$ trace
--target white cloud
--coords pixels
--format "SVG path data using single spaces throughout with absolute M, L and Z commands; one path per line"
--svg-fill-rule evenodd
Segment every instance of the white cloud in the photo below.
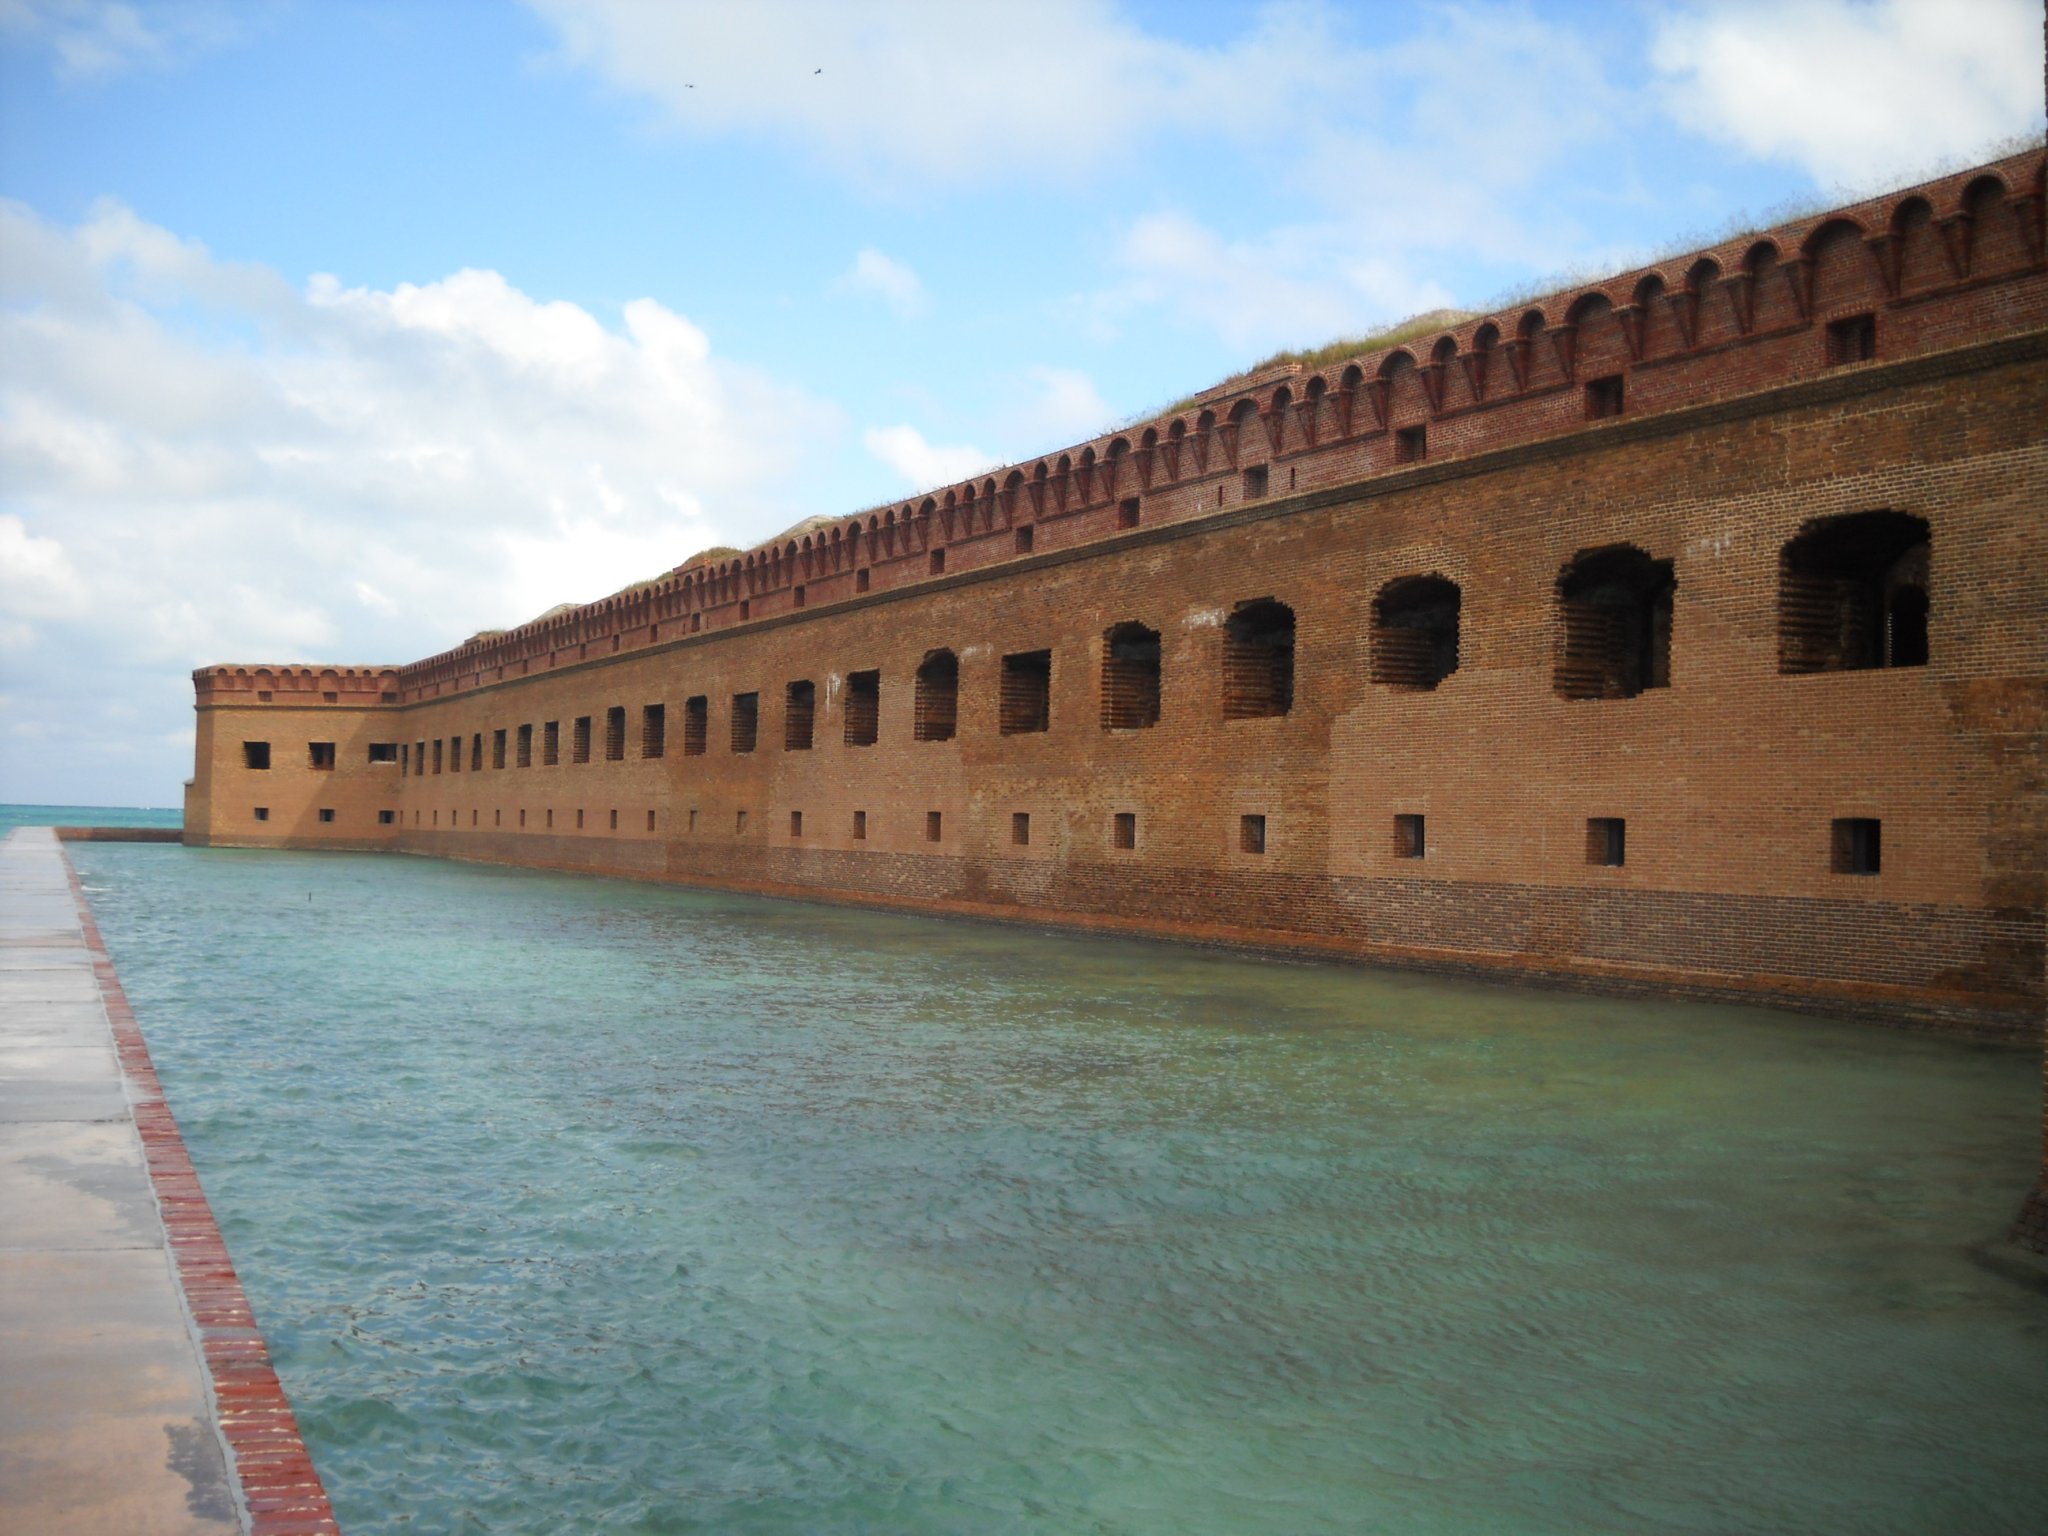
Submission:
M 852 267 L 833 282 L 835 291 L 870 294 L 880 297 L 901 320 L 909 320 L 925 314 L 929 308 L 928 296 L 916 271 L 873 248 L 865 248 L 858 253 Z
M 1653 65 L 1665 77 L 1671 110 L 1686 124 L 1751 156 L 1795 163 L 1824 186 L 1863 188 L 1944 159 L 1970 155 L 2001 136 L 2039 131 L 2042 107 L 2042 8 L 2033 0 L 1725 0 L 1711 9 L 1690 5 L 1661 17 L 1652 50 Z
M 923 0 L 756 0 L 741 6 L 722 0 L 527 0 L 559 32 L 567 56 L 630 94 L 651 98 L 683 130 L 706 135 L 749 133 L 776 139 L 883 188 L 1016 174 L 1055 177 L 1126 159 L 1157 133 L 1251 123 L 1270 133 L 1273 102 L 1288 100 L 1329 75 L 1321 6 L 1274 6 L 1252 34 L 1228 48 L 1200 49 L 1148 34 L 1110 0 L 1035 0 L 1029 5 L 945 5 Z
M 865 430 L 862 441 L 870 453 L 901 476 L 909 490 L 926 490 L 965 478 L 992 465 L 993 460 L 979 449 L 969 445 L 933 445 L 918 430 L 906 424 Z
M 118 0 L 0 0 L 0 33 L 35 41 L 51 50 L 60 75 L 68 79 L 104 78 L 137 69 L 174 67 L 208 51 L 234 43 L 246 35 L 252 14 L 250 6 L 234 7 L 216 0 L 180 0 L 179 4 L 141 4 Z
M 1005 441 L 1012 445 L 1013 456 L 1046 452 L 1049 446 L 1070 444 L 1106 431 L 1117 414 L 1099 393 L 1091 377 L 1083 371 L 1065 367 L 1037 366 L 1023 370 L 1016 380 L 1024 393 L 1002 412 Z
M 298 294 L 274 272 L 229 264 L 112 204 L 70 229 L 0 201 L 0 269 L 11 273 L 0 320 L 0 592 L 11 645 L 33 644 L 38 670 L 12 680 L 17 703 L 62 735 L 97 676 L 133 668 L 175 683 L 193 666 L 222 660 L 392 662 L 432 653 L 479 629 L 521 622 L 561 600 L 586 600 L 665 570 L 708 543 L 744 541 L 792 520 L 791 476 L 841 427 L 836 413 L 804 393 L 715 356 L 705 332 L 659 302 L 636 300 L 613 325 L 573 304 L 536 300 L 487 270 L 377 291 L 320 279 Z M 48 798 L 54 788 L 30 759 L 0 762 L 1 798 Z M 151 718 L 156 735 L 175 737 L 174 722 Z

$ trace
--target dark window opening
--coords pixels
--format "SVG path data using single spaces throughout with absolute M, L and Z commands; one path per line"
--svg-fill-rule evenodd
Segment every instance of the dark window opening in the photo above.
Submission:
M 1113 625 L 1104 635 L 1100 728 L 1105 730 L 1149 728 L 1160 720 L 1161 688 L 1161 635 L 1137 621 Z
M 266 703 L 272 702 L 273 698 L 273 691 L 269 690 L 259 690 L 256 696 L 258 701 Z
M 878 739 L 879 725 L 880 674 L 877 669 L 850 673 L 847 677 L 844 698 L 844 744 L 859 747 L 874 745 Z
M 1035 530 L 1031 525 L 1025 525 L 1014 529 L 1014 547 L 1017 554 L 1028 554 L 1033 551 L 1035 539 Z
M 614 808 L 609 811 L 609 830 L 616 831 L 619 825 L 619 814 L 618 809 Z
M 332 742 L 308 742 L 309 767 L 319 771 L 333 771 L 336 766 L 336 744 Z
M 801 811 L 793 810 L 789 814 L 789 836 L 793 839 L 801 839 L 803 831 L 803 816 Z
M 1247 854 L 1263 854 L 1266 850 L 1266 817 L 1261 814 L 1245 814 L 1240 817 L 1239 850 Z
M 1293 703 L 1296 630 L 1294 611 L 1271 598 L 1240 603 L 1224 625 L 1222 682 L 1224 719 L 1228 720 L 1287 715 Z
M 1121 850 L 1131 850 L 1135 848 L 1136 824 L 1137 819 L 1135 813 L 1122 812 L 1113 814 L 1112 823 L 1112 847 Z
M 665 756 L 666 728 L 666 713 L 664 704 L 648 704 L 642 708 L 641 755 L 643 759 L 659 759 Z
M 444 740 L 437 737 L 432 740 L 432 773 L 439 776 L 443 771 Z
M 574 718 L 572 729 L 572 762 L 576 764 L 588 763 L 590 759 L 592 731 L 592 718 L 588 716 Z
M 1014 812 L 1011 818 L 1011 843 L 1017 846 L 1028 846 L 1030 839 L 1030 818 L 1028 813 Z
M 244 741 L 243 746 L 244 764 L 247 769 L 261 771 L 271 768 L 271 752 L 270 743 L 266 741 Z
M 1459 664 L 1461 592 L 1457 584 L 1437 575 L 1396 579 L 1382 588 L 1374 603 L 1371 648 L 1371 681 L 1408 690 L 1430 690 L 1457 671 Z
M 691 613 L 690 620 L 690 633 L 697 633 L 701 631 L 703 616 L 701 612 Z
M 758 732 L 759 693 L 750 692 L 733 695 L 730 728 L 730 751 L 735 754 L 752 753 L 756 747 Z
M 470 759 L 469 766 L 471 771 L 481 771 L 483 764 L 483 739 L 481 731 L 472 734 L 470 746 Z
M 325 691 L 322 696 L 323 702 L 331 704 L 338 703 L 338 692 L 332 691 Z
M 1243 499 L 1248 501 L 1263 498 L 1268 494 L 1269 476 L 1268 466 L 1260 465 L 1244 469 L 1242 477 Z
M 870 589 L 870 572 L 868 568 L 861 568 L 856 571 L 855 578 L 855 592 L 860 593 L 867 593 Z
M 400 755 L 401 777 L 410 777 L 412 766 L 412 749 L 410 743 L 400 745 L 399 751 Z
M 554 824 L 554 809 L 548 808 L 545 812 L 545 828 L 551 830 Z
M 1419 814 L 1397 814 L 1394 818 L 1394 854 L 1396 858 L 1419 859 L 1425 857 L 1425 817 Z
M 611 706 L 606 711 L 605 755 L 606 761 L 623 761 L 625 756 L 626 732 L 626 709 L 622 706 Z
M 650 809 L 645 812 L 646 820 L 646 831 L 652 833 L 656 831 L 656 810 Z
M 1633 546 L 1614 546 L 1581 554 L 1562 570 L 1557 587 L 1561 620 L 1560 647 L 1554 671 L 1554 690 L 1566 699 L 1631 699 L 1645 690 L 1670 686 L 1670 651 L 1675 582 L 1672 560 L 1657 561 Z
M 865 840 L 867 836 L 867 814 L 864 810 L 853 812 L 851 835 L 854 840 Z
M 1423 424 L 1395 430 L 1394 439 L 1394 461 L 1398 464 L 1407 464 L 1421 461 L 1427 458 L 1427 429 Z
M 816 689 L 813 681 L 799 680 L 787 683 L 785 703 L 785 731 L 784 750 L 789 751 L 809 751 L 813 744 Z
M 1830 518 L 1811 523 L 1783 547 L 1780 558 L 1779 671 L 1791 674 L 1927 665 L 1929 657 L 1929 528 L 1925 519 L 1891 511 L 1874 511 Z
M 1049 730 L 1050 691 L 1052 656 L 1050 649 L 1007 655 L 1003 658 L 999 700 L 999 728 L 1002 735 L 1040 733 Z
M 378 812 L 378 820 L 380 825 L 392 825 L 396 823 L 396 811 L 389 809 L 383 809 Z
M 942 840 L 942 816 L 940 811 L 928 811 L 926 815 L 926 840 L 935 843 Z
M 936 576 L 944 573 L 946 568 L 946 552 L 942 547 L 929 551 L 929 574 Z
M 386 764 L 395 763 L 400 760 L 400 749 L 398 743 L 368 743 L 368 762 L 375 764 Z
M 1141 500 L 1137 496 L 1121 500 L 1118 507 L 1118 527 L 1124 529 L 1136 528 L 1141 524 Z
M 532 767 L 533 727 L 529 722 L 517 728 L 516 736 L 515 759 L 516 766 L 523 769 Z
M 258 822 L 266 822 L 269 818 L 269 809 L 266 807 L 253 807 L 253 818 Z
M 543 766 L 553 766 L 559 764 L 560 730 L 558 721 L 547 721 L 543 727 Z
M 449 773 L 461 773 L 463 764 L 462 740 L 459 735 L 447 738 L 447 765 Z
M 1874 314 L 1866 313 L 1831 321 L 1826 327 L 1826 362 L 1829 367 L 1871 361 L 1876 358 L 1876 326 Z
M 698 808 L 690 808 L 687 813 L 687 832 L 692 834 L 697 830 L 698 816 Z
M 527 811 L 522 807 L 517 814 L 517 824 L 520 829 L 524 829 L 526 825 Z
M 333 823 L 335 819 L 335 812 L 333 808 L 322 807 L 318 811 L 318 820 L 322 823 Z
M 1589 818 L 1586 824 L 1586 862 L 1590 865 L 1621 868 L 1625 863 L 1626 849 L 1625 820 L 1621 818 Z
M 685 756 L 702 755 L 707 751 L 708 731 L 708 698 L 704 696 L 693 696 L 685 701 L 683 711 L 683 752 Z
M 751 599 L 742 598 L 740 602 L 739 618 L 744 621 L 750 618 L 751 612 Z
M 492 768 L 497 771 L 506 768 L 508 731 L 502 727 L 494 730 L 492 740 Z
M 958 699 L 958 661 L 952 650 L 938 649 L 927 653 L 916 673 L 914 696 L 914 739 L 920 741 L 944 741 L 954 739 L 957 727 Z
M 804 585 L 798 584 L 792 588 L 793 608 L 801 609 L 806 606 L 806 590 Z
M 1585 406 L 1587 419 L 1594 420 L 1617 417 L 1624 413 L 1624 378 L 1620 374 L 1590 380 L 1585 388 Z
M 494 809 L 494 827 L 502 825 L 502 810 Z
M 1881 822 L 1873 818 L 1841 818 L 1832 822 L 1832 868 L 1835 873 L 1857 875 L 1875 875 L 1880 872 L 1881 856 Z
M 580 808 L 575 811 L 575 825 L 578 830 L 584 829 L 585 823 L 585 814 L 584 809 Z

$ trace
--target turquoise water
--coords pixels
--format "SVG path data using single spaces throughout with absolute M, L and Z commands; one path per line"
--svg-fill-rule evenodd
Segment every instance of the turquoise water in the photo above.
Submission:
M 355 1536 L 392 1532 L 1051 1533 L 2039 1532 L 2048 1458 L 2048 1295 L 1972 1259 L 2002 1233 L 2038 1165 L 2039 1055 L 1751 1010 L 1600 1000 L 403 858 L 74 844 L 75 858 L 343 1524 Z
M 178 827 L 182 825 L 182 811 L 177 808 L 156 808 L 8 804 L 0 804 L 0 839 L 17 826 L 77 826 Z

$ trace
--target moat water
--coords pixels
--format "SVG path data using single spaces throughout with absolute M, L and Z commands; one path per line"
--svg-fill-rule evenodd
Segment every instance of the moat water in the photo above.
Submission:
M 395 857 L 215 852 L 101 843 L 71 849 L 341 1520 L 349 1532 L 1126 1533 L 2039 1533 L 2048 1482 L 2048 1293 L 1985 1261 L 2039 1165 L 2039 1054 L 1747 1009 L 1611 1001 Z

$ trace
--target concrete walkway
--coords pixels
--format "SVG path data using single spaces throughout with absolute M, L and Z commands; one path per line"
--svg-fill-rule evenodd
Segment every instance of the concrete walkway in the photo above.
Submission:
M 18 828 L 0 846 L 0 1532 L 142 1536 L 336 1530 L 160 1091 L 59 843 L 49 828 Z M 266 1459 L 275 1476 L 259 1487 Z

